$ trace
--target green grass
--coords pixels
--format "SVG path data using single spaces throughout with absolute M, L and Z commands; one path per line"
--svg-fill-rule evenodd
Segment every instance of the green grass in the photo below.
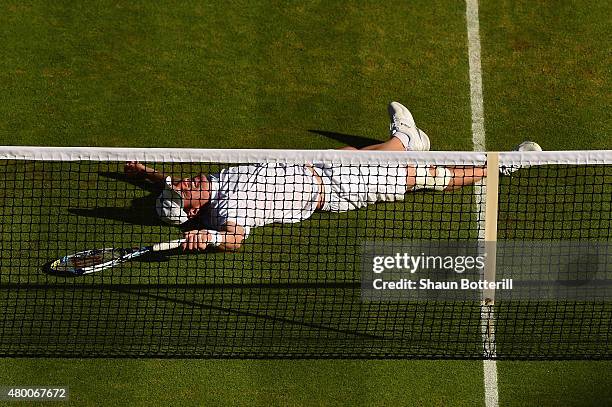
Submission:
M 577 361 L 572 362 L 504 362 L 498 363 L 498 375 L 501 379 L 499 383 L 500 399 L 500 405 L 507 406 L 523 406 L 527 405 L 540 406 L 557 406 L 561 405 L 582 406 L 594 406 L 609 405 L 612 401 L 612 393 L 609 384 L 611 362 Z
M 441 362 L 403 361 L 230 361 L 151 360 L 147 361 L 123 360 L 78 360 L 72 361 L 49 359 L 45 360 L 10 360 L 3 363 L 11 373 L 0 374 L 1 383 L 61 383 L 70 385 L 70 405 L 90 405 L 102 402 L 106 405 L 165 405 L 177 403 L 188 406 L 203 405 L 238 405 L 311 406 L 335 404 L 374 406 L 401 405 L 408 401 L 417 405 L 446 405 L 471 406 L 479 404 L 483 398 L 481 364 L 475 361 Z
M 469 148 L 469 95 L 464 91 L 467 68 L 461 5 L 448 6 L 444 1 L 433 7 L 426 1 L 399 8 L 381 7 L 377 1 L 291 3 L 231 1 L 220 7 L 212 3 L 164 1 L 152 5 L 146 0 L 120 4 L 106 1 L 86 6 L 59 2 L 5 3 L 0 20 L 7 50 L 0 64 L 0 82 L 3 86 L 0 131 L 0 140 L 5 144 L 18 132 L 21 144 L 151 146 L 162 147 L 327 148 L 339 145 L 306 130 L 324 130 L 383 139 L 386 132 L 385 104 L 393 98 L 412 100 L 421 123 L 435 133 L 449 132 L 455 136 L 438 141 L 440 148 Z M 449 82 L 460 84 L 460 90 L 444 85 Z M 401 26 L 389 25 L 389 21 L 402 21 Z M 440 17 L 447 21 L 444 27 L 437 23 Z
M 539 140 L 545 150 L 611 149 L 610 132 L 612 121 L 608 113 L 611 103 L 609 90 L 612 85 L 610 44 L 608 40 L 610 5 L 606 2 L 591 1 L 587 2 L 573 0 L 560 2 L 503 0 L 482 2 L 480 11 L 487 138 L 489 149 L 505 149 L 526 139 Z
M 394 98 L 410 106 L 420 126 L 432 137 L 433 149 L 471 150 L 469 90 L 464 3 L 440 0 L 384 5 L 377 1 L 324 2 L 230 1 L 221 5 L 197 2 L 102 2 L 77 4 L 72 2 L 4 1 L 0 12 L 0 144 L 172 147 L 292 148 L 334 148 L 359 139 L 326 132 L 383 140 L 386 136 L 385 104 Z M 360 405 L 468 405 L 483 404 L 481 362 L 365 361 L 251 361 L 3 359 L 0 363 L 0 384 L 68 384 L 74 404 L 143 405 L 157 404 Z M 506 150 L 524 138 L 534 138 L 547 149 L 610 149 L 610 47 L 606 40 L 610 6 L 604 2 L 480 1 L 487 145 L 489 149 Z M 604 378 L 610 370 L 610 362 L 532 363 L 499 362 L 501 405 L 605 405 L 611 402 Z M 72 223 L 56 228 L 10 230 L 2 223 L 2 259 L 16 248 L 6 235 L 26 237 L 28 246 L 19 243 L 19 267 L 28 270 L 25 279 L 43 279 L 31 272 L 39 259 L 27 258 L 25 248 L 46 249 L 45 258 L 70 249 L 60 237 L 83 231 L 121 231 L 121 222 L 111 210 L 104 219 L 42 208 L 40 216 Z M 106 308 L 87 310 L 91 318 L 76 330 L 101 330 L 124 323 L 114 311 L 139 310 L 129 329 L 173 329 L 177 324 L 168 313 L 157 327 L 143 322 L 147 308 L 169 303 L 150 296 L 114 293 Z M 48 302 L 49 289 L 4 294 L 0 319 L 12 318 L 24 299 L 37 302 L 37 312 L 58 317 L 68 327 L 70 314 Z M 45 196 L 44 183 L 58 180 L 38 178 L 41 189 L 22 192 L 5 189 L 0 198 L 0 214 L 9 215 L 6 206 L 16 201 L 36 202 Z M 331 220 L 321 214 L 310 221 L 328 227 L 330 240 L 337 239 L 339 221 L 348 221 L 365 229 L 369 224 L 356 212 Z M 137 263 L 133 280 L 147 284 L 153 274 L 171 280 L 151 263 Z M 153 240 L 173 231 L 159 225 L 143 225 L 138 233 Z M 276 232 L 289 239 L 281 227 L 272 226 L 254 234 L 252 242 L 263 242 Z M 124 184 L 100 177 L 75 182 L 80 189 L 100 181 L 105 187 Z M 73 197 L 79 208 L 89 211 L 97 204 L 94 196 Z M 326 262 L 344 268 L 343 257 L 327 252 Z M 123 207 L 131 198 L 117 193 L 111 206 Z M 126 214 L 132 219 L 146 219 L 139 206 Z M 117 274 L 104 274 L 97 282 L 123 281 Z M 169 266 L 193 264 L 193 259 L 169 259 Z M 427 206 L 432 196 L 422 194 L 409 198 Z M 63 294 L 99 300 L 73 288 Z M 417 212 L 409 220 L 423 225 L 430 221 Z M 133 237 L 115 235 L 111 240 L 133 244 Z M 289 237 L 295 242 L 308 238 L 308 224 L 304 224 L 302 237 Z M 306 316 L 319 303 L 312 301 L 300 312 Z M 210 322 L 211 312 L 193 315 L 198 320 Z M 169 344 L 153 343 L 154 349 L 167 349 Z M 239 281 L 243 276 L 235 273 L 228 281 Z M 33 315 L 15 321 L 33 321 Z

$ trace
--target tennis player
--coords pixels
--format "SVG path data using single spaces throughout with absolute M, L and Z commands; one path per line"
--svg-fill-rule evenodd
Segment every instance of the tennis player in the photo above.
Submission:
M 174 179 L 138 162 L 128 162 L 125 166 L 126 174 L 137 176 L 143 176 L 153 182 L 163 185 L 163 191 L 156 201 L 156 210 L 161 219 L 169 224 L 180 225 L 195 217 L 206 229 L 192 230 L 185 233 L 184 250 L 204 250 L 210 246 L 227 251 L 238 250 L 253 228 L 272 223 L 295 223 L 307 219 L 316 211 L 342 212 L 360 208 L 376 202 L 402 200 L 406 192 L 427 189 L 442 191 L 451 190 L 475 183 L 486 176 L 486 167 L 394 166 L 363 165 L 359 166 L 295 165 L 272 163 L 233 167 L 223 170 L 217 174 L 201 175 L 185 179 Z M 383 143 L 366 147 L 362 150 L 397 151 L 429 151 L 430 141 L 427 135 L 417 127 L 409 110 L 399 102 L 391 102 L 388 107 L 390 119 L 390 139 Z M 521 144 L 518 149 L 541 149 L 533 142 Z

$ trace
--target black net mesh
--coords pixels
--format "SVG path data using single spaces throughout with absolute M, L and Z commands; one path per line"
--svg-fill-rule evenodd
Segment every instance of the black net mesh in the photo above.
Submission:
M 520 241 L 535 246 L 544 242 L 565 243 L 566 251 L 561 253 L 556 267 L 550 267 L 538 278 L 551 282 L 583 285 L 588 290 L 587 282 L 598 277 L 594 284 L 598 287 L 610 284 L 612 275 L 612 255 L 609 250 L 612 239 L 612 165 L 543 165 L 520 170 L 511 176 L 500 178 L 498 237 L 501 245 L 506 241 Z M 504 299 L 496 301 L 495 318 L 497 353 L 499 357 L 518 358 L 610 358 L 612 354 L 612 302 L 610 297 L 592 295 L 587 301 L 569 298 L 556 299 L 542 293 L 532 298 L 516 300 Z M 597 253 L 597 258 L 585 250 L 602 244 L 606 251 Z M 577 246 L 585 252 L 583 257 L 573 249 Z
M 469 185 L 452 191 L 407 191 L 401 200 L 373 203 L 342 212 L 316 211 L 298 222 L 285 212 L 286 221 L 251 227 L 239 251 L 184 253 L 180 250 L 148 253 L 116 267 L 78 277 L 55 274 L 47 269 L 51 261 L 86 249 L 139 247 L 180 238 L 185 230 L 211 228 L 204 214 L 177 228 L 160 221 L 155 207 L 163 186 L 124 173 L 124 162 L 1 160 L 0 165 L 0 305 L 0 356 L 252 358 L 610 358 L 612 305 L 605 301 L 499 301 L 487 315 L 478 301 L 427 301 L 363 302 L 360 295 L 360 253 L 364 242 L 415 240 L 478 241 L 484 222 L 477 208 L 483 189 Z M 595 239 L 609 241 L 611 237 L 612 166 L 555 166 L 525 168 L 500 179 L 499 239 Z M 355 192 L 322 175 L 324 196 L 329 201 L 341 197 L 352 203 L 389 192 L 381 178 L 370 178 L 357 170 L 361 185 Z M 178 179 L 200 174 L 217 174 L 239 164 L 150 162 L 144 163 Z M 276 202 L 296 200 L 312 168 L 301 166 L 306 178 L 282 177 L 273 172 Z M 246 208 L 249 215 L 261 201 L 228 189 L 227 199 L 243 199 L 229 218 Z M 495 354 L 484 343 L 483 326 L 495 323 Z M 231 184 L 238 189 L 258 188 L 257 176 L 248 182 Z M 278 206 L 255 213 L 267 219 Z M 335 191 L 332 199 L 324 185 Z

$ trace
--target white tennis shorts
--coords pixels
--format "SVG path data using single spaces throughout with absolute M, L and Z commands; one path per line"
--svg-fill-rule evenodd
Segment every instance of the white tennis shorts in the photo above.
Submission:
M 315 164 L 314 169 L 323 181 L 325 202 L 322 210 L 333 212 L 343 212 L 363 207 L 376 202 L 403 200 L 407 189 L 406 179 L 407 175 L 406 165 L 385 166 L 379 165 L 339 166 Z

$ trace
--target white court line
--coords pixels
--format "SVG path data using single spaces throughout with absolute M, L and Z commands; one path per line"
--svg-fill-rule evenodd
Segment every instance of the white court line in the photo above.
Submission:
M 486 143 L 484 121 L 483 96 L 481 65 L 481 51 L 479 31 L 478 0 L 466 0 L 466 14 L 468 37 L 469 71 L 470 79 L 470 92 L 472 119 L 472 138 L 475 151 L 486 151 Z M 498 397 L 498 385 L 496 360 L 483 360 L 485 400 L 485 406 L 490 407 L 495 407 L 499 406 Z M 484 223 L 486 186 L 480 181 L 475 187 L 476 200 L 478 212 L 479 228 L 479 239 L 484 241 Z M 494 323 L 494 316 L 489 313 L 493 311 L 491 307 L 487 313 L 487 308 L 481 306 L 481 320 L 486 322 L 483 327 L 483 352 L 495 355 L 495 349 L 490 347 L 492 338 L 489 336 L 488 327 Z

